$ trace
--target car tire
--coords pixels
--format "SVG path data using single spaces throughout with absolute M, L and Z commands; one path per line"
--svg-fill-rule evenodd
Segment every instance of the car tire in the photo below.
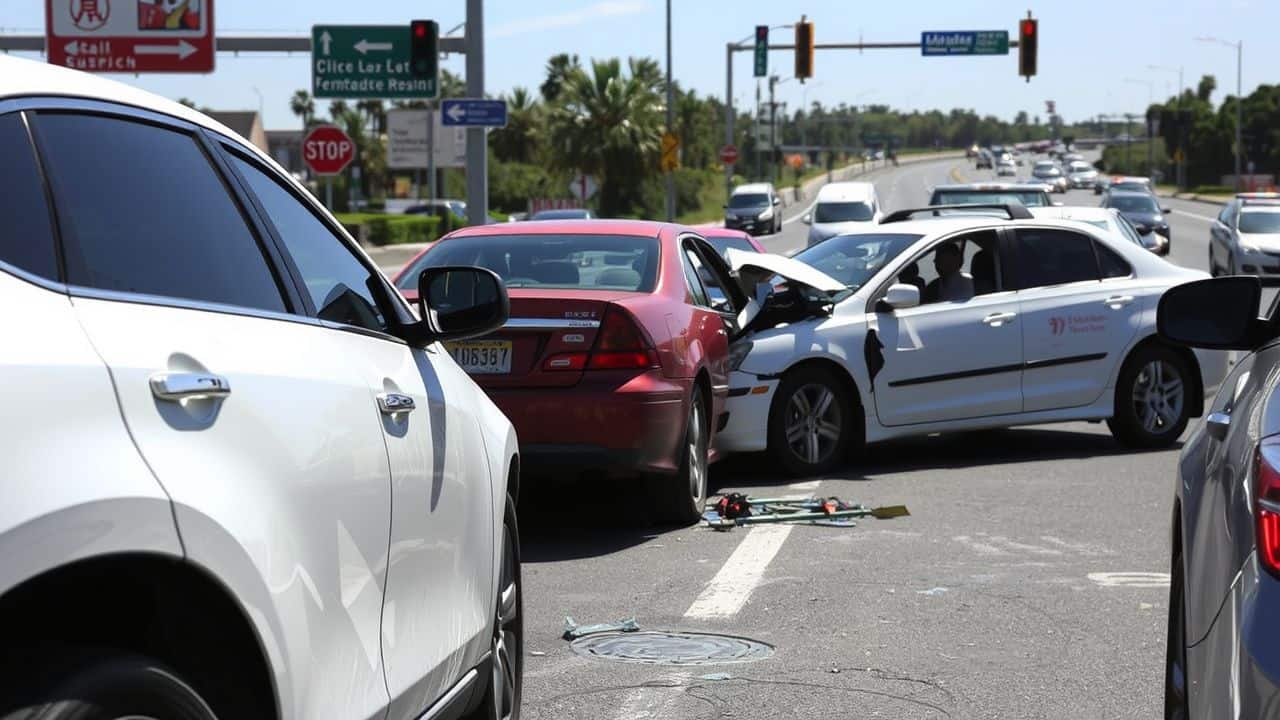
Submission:
M 521 577 L 521 554 L 515 501 L 507 494 L 504 512 L 502 560 L 495 606 L 494 627 L 490 653 L 490 674 L 485 691 L 480 703 L 466 720 L 519 720 L 523 680 L 523 601 Z
M 691 401 L 682 444 L 679 468 L 675 474 L 655 477 L 656 487 L 653 496 L 653 519 L 659 524 L 690 525 L 701 519 L 708 491 L 708 462 L 710 438 L 709 412 L 702 392 L 695 388 Z
M 1125 446 L 1136 448 L 1155 448 L 1168 447 L 1177 441 L 1189 421 L 1190 405 L 1189 392 L 1194 388 L 1190 368 L 1179 354 L 1167 346 L 1148 343 L 1132 353 L 1122 366 L 1116 386 L 1113 417 L 1107 421 L 1113 435 Z
M 785 472 L 794 476 L 809 476 L 828 472 L 845 462 L 855 438 L 860 435 L 861 423 L 855 412 L 855 404 L 834 372 L 823 367 L 809 365 L 785 374 L 777 390 L 770 410 L 768 426 L 768 451 Z
M 196 690 L 171 669 L 154 659 L 132 654 L 115 654 L 73 650 L 61 654 L 57 662 L 26 667 L 21 670 L 33 682 L 15 682 L 11 685 L 23 696 L 0 698 L 0 720 L 110 720 L 123 717 L 151 717 L 169 720 L 217 720 L 214 712 Z
M 1187 720 L 1189 707 L 1188 694 L 1186 638 L 1185 589 L 1185 580 L 1181 551 L 1173 556 L 1171 564 L 1165 678 L 1165 720 Z

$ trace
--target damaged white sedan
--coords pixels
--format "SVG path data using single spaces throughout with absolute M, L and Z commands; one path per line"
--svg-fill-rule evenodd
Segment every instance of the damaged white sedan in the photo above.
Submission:
M 1207 275 L 1168 263 L 1123 238 L 1082 222 L 1033 218 L 1022 206 L 999 207 L 1002 217 L 927 209 L 935 217 L 912 219 L 924 210 L 895 212 L 872 232 L 839 236 L 801 252 L 794 258 L 729 251 L 728 260 L 746 287 L 759 287 L 760 309 L 730 353 L 731 369 L 727 427 L 717 436 L 720 452 L 768 451 L 791 474 L 808 475 L 831 471 L 865 443 L 929 433 L 1080 420 L 1105 420 L 1120 443 L 1138 448 L 1173 444 L 1226 374 L 1227 354 L 1171 346 L 1156 336 L 1156 303 L 1167 288 Z

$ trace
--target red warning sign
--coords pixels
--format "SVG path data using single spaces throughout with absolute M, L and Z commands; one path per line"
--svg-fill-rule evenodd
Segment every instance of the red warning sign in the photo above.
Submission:
M 132 73 L 165 72 L 208 73 L 214 70 L 215 44 L 212 0 L 46 0 L 46 50 L 50 63 L 90 72 L 115 72 Z

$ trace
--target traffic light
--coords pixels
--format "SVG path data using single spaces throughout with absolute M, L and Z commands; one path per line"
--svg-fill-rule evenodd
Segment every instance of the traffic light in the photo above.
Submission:
M 795 69 L 794 76 L 802 81 L 813 76 L 814 45 L 814 36 L 813 23 L 802 20 L 795 25 Z
M 1026 78 L 1028 83 L 1032 76 L 1036 75 L 1037 65 L 1038 20 L 1028 17 L 1020 21 L 1019 36 L 1019 74 Z
M 438 26 L 436 22 L 431 20 L 413 20 L 410 25 L 410 46 L 411 74 L 418 78 L 436 78 L 438 71 Z
M 755 29 L 754 64 L 754 77 L 767 77 L 767 66 L 769 31 L 768 25 L 757 25 Z

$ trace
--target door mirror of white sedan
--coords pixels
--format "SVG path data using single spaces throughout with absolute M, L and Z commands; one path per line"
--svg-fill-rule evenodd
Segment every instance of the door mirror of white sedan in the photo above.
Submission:
M 456 340 L 484 335 L 502 326 L 509 318 L 510 304 L 506 288 L 497 274 L 488 269 L 473 267 L 433 267 L 423 270 L 419 277 L 419 314 L 428 331 L 430 339 L 434 341 Z
M 807 225 L 812 224 L 812 213 L 806 213 L 802 218 L 802 222 Z
M 910 308 L 920 305 L 920 291 L 918 287 L 903 283 L 896 283 L 889 288 L 883 300 L 884 305 L 893 310 L 898 310 Z

